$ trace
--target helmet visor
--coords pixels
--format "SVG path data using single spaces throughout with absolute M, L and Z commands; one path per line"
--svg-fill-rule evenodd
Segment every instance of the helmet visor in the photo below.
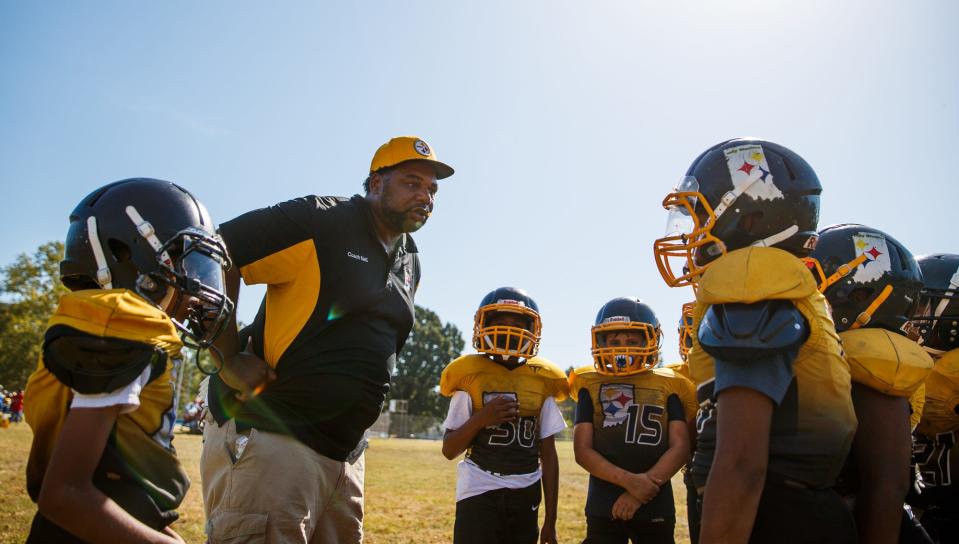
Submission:
M 692 234 L 696 228 L 696 222 L 692 215 L 694 209 L 698 200 L 698 196 L 688 195 L 687 194 L 684 205 L 672 205 L 668 207 L 668 213 L 665 234 L 666 237 L 678 236 L 687 236 Z M 695 177 L 687 176 L 677 185 L 673 193 L 698 193 L 699 189 L 699 184 Z

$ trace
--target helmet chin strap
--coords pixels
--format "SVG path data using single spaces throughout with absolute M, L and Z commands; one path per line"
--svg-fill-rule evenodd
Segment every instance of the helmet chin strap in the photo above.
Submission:
M 97 228 L 96 216 L 90 216 L 87 220 L 87 233 L 96 264 L 98 268 L 96 274 L 96 280 L 100 287 L 106 289 L 112 289 L 112 276 L 99 240 Z

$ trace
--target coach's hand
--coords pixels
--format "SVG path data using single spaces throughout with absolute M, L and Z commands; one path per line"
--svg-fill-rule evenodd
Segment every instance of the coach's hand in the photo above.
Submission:
M 476 415 L 478 419 L 484 427 L 496 426 L 507 421 L 515 421 L 518 415 L 519 407 L 518 401 L 504 396 L 497 396 L 488 402 Z
M 267 363 L 252 351 L 252 337 L 243 351 L 229 358 L 219 374 L 226 385 L 238 391 L 237 398 L 242 401 L 247 401 L 261 392 L 265 386 L 276 379 L 276 373 Z

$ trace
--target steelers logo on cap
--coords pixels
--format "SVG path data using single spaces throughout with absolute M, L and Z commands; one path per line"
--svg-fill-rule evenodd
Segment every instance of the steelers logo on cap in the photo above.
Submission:
M 431 151 L 428 145 L 425 141 L 421 140 L 416 140 L 414 143 L 414 148 L 416 152 L 422 155 L 427 157 L 431 155 Z

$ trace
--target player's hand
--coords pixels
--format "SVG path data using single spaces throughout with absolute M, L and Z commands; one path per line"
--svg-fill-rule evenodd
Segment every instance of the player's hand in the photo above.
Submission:
M 545 522 L 540 532 L 540 544 L 557 544 L 557 540 L 556 536 L 555 525 L 546 523 Z
M 612 513 L 613 519 L 618 519 L 627 521 L 632 519 L 635 513 L 642 505 L 639 501 L 628 492 L 623 492 L 615 502 L 612 508 Z
M 495 426 L 508 421 L 514 421 L 518 417 L 519 407 L 518 401 L 505 396 L 497 396 L 486 403 L 484 407 L 475 414 L 479 421 L 485 427 Z
M 660 484 L 645 473 L 629 474 L 626 479 L 623 486 L 627 492 L 642 504 L 647 503 L 658 494 Z
M 176 543 L 186 544 L 184 539 L 174 531 L 167 525 L 162 531 L 165 535 L 171 537 Z
M 276 379 L 276 373 L 267 363 L 253 352 L 252 337 L 243 352 L 238 353 L 229 359 L 222 369 L 220 375 L 226 385 L 238 391 L 237 398 L 242 401 L 247 401 L 256 395 L 268 384 Z

